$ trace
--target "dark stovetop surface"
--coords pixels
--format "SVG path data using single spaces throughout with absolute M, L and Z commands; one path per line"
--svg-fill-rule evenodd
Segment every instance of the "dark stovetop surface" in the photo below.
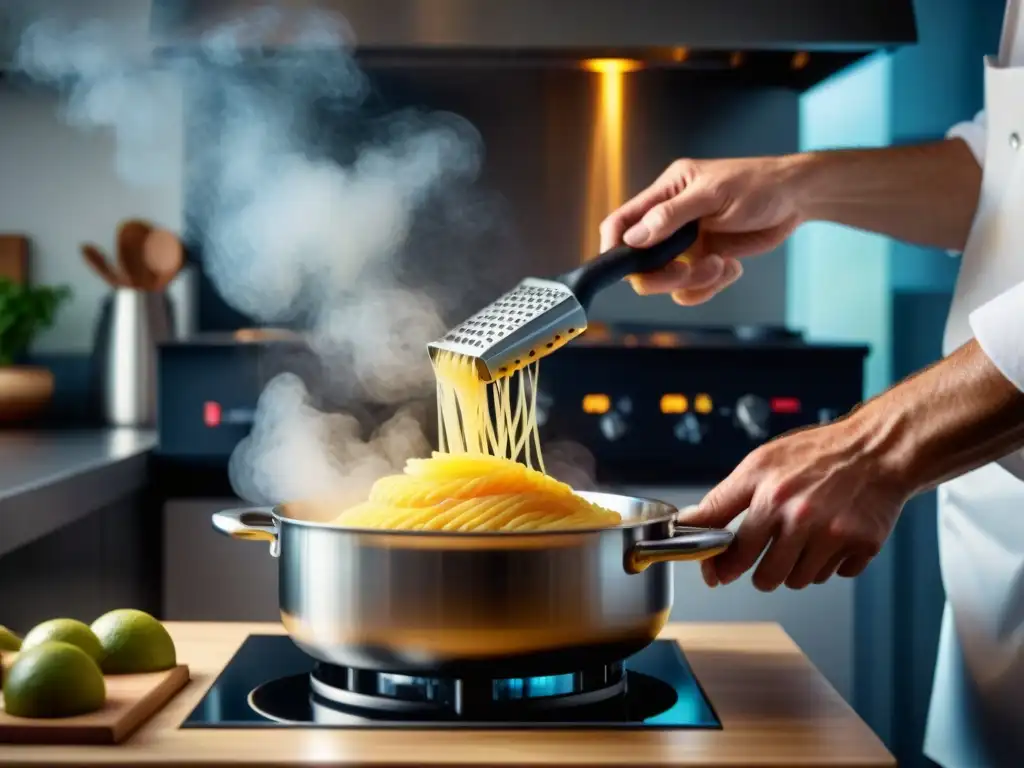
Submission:
M 257 635 L 249 636 L 181 727 L 185 728 L 236 728 L 291 727 L 432 729 L 463 728 L 491 729 L 584 728 L 665 729 L 719 729 L 721 725 L 678 645 L 670 641 L 657 641 L 624 662 L 626 692 L 608 701 L 583 708 L 536 711 L 501 720 L 431 715 L 375 715 L 334 705 L 328 706 L 310 694 L 309 676 L 316 663 L 286 636 Z M 495 682 L 494 689 L 557 691 L 564 676 Z M 256 707 L 272 716 L 261 715 Z

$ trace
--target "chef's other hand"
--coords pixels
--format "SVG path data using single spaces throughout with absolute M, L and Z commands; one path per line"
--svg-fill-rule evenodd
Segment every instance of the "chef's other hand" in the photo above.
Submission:
M 694 511 L 681 519 L 684 524 L 702 527 L 723 528 L 746 510 L 731 547 L 717 557 L 701 562 L 704 581 L 711 586 L 733 582 L 750 569 L 764 552 L 752 580 L 757 589 L 770 592 L 783 584 L 796 590 L 825 582 L 835 574 L 851 578 L 860 574 L 883 546 L 912 492 L 887 469 L 872 444 L 872 436 L 861 430 L 850 417 L 832 424 L 791 433 L 757 448 L 720 484 L 711 491 Z
M 688 222 L 700 220 L 700 237 L 686 256 L 655 273 L 629 278 L 639 294 L 669 293 L 677 304 L 692 305 L 703 303 L 737 280 L 743 272 L 739 259 L 768 252 L 781 244 L 802 222 L 795 161 L 789 157 L 711 160 L 680 159 L 671 164 L 653 184 L 611 214 L 601 225 L 601 252 L 623 242 L 634 247 L 648 247 L 657 243 Z

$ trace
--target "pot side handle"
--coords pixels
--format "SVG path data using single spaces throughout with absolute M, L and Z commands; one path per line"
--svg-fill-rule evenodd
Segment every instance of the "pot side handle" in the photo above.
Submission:
M 733 532 L 728 530 L 681 527 L 676 526 L 672 537 L 665 539 L 636 541 L 626 553 L 626 569 L 631 573 L 640 573 L 653 564 L 668 561 L 699 561 L 718 555 L 729 547 L 734 537 Z
M 219 532 L 232 538 L 244 540 L 266 541 L 270 543 L 271 556 L 278 556 L 278 530 L 272 514 L 270 508 L 250 508 L 215 512 L 212 517 L 213 527 Z

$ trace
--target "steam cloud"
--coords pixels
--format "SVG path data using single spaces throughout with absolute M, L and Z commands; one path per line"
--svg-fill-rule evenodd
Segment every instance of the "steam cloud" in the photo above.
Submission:
M 166 116 L 168 93 L 185 94 L 190 211 L 197 212 L 204 270 L 228 304 L 263 324 L 284 324 L 304 330 L 324 369 L 328 389 L 351 396 L 353 387 L 375 402 L 397 405 L 432 392 L 433 376 L 423 347 L 446 327 L 441 318 L 460 294 L 460 262 L 438 266 L 447 293 L 427 284 L 403 263 L 402 256 L 420 257 L 410 238 L 427 211 L 464 232 L 497 225 L 495 210 L 453 205 L 447 196 L 475 180 L 482 156 L 480 137 L 472 126 L 454 114 L 405 110 L 373 116 L 365 106 L 371 86 L 350 55 L 350 33 L 340 19 L 318 12 L 283 14 L 266 8 L 205 34 L 186 55 L 152 55 L 136 30 L 110 23 L 40 20 L 27 27 L 16 55 L 16 67 L 35 80 L 61 86 L 66 121 L 79 127 L 112 129 L 116 136 L 118 172 L 132 184 L 161 184 L 179 160 L 166 150 L 172 137 Z M 411 408 L 402 408 L 367 435 L 367 424 L 352 413 L 326 413 L 312 384 L 296 373 L 282 373 L 272 380 L 259 399 L 254 430 L 233 455 L 230 467 L 235 492 L 252 502 L 271 503 L 312 495 L 359 496 L 376 477 L 399 469 L 407 457 L 428 452 L 430 444 Z M 306 56 L 265 53 L 253 68 L 250 42 L 270 39 L 286 25 L 296 47 L 316 53 Z M 577 451 L 555 449 L 552 466 L 582 486 L 590 475 Z M 441 242 L 421 240 L 440 251 Z

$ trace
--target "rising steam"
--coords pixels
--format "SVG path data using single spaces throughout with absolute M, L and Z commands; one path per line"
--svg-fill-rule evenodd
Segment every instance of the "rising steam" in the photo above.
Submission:
M 365 107 L 371 86 L 350 55 L 350 32 L 339 18 L 318 12 L 282 13 L 264 9 L 209 32 L 186 52 L 154 55 L 129 28 L 107 23 L 72 24 L 56 19 L 39 20 L 25 29 L 15 65 L 33 79 L 62 87 L 65 118 L 76 127 L 112 129 L 117 138 L 119 174 L 132 184 L 160 184 L 171 170 L 168 93 L 185 100 L 189 223 L 203 255 L 203 268 L 221 295 L 232 307 L 264 324 L 286 324 L 305 331 L 326 373 L 327 388 L 380 403 L 397 405 L 431 392 L 433 380 L 424 345 L 444 330 L 442 316 L 460 290 L 460 264 L 449 257 L 437 268 L 448 293 L 409 278 L 401 257 L 420 258 L 409 237 L 426 210 L 464 230 L 497 224 L 492 211 L 452 204 L 446 195 L 476 178 L 482 151 L 479 135 L 467 122 L 451 114 L 406 110 L 376 115 Z M 430 447 L 417 418 L 403 408 L 367 436 L 367 425 L 353 414 L 325 414 L 312 384 L 294 371 L 274 378 L 259 399 L 255 427 L 231 458 L 231 478 L 237 494 L 249 500 L 268 504 L 304 496 L 354 493 Z M 271 38 L 285 26 L 301 55 L 268 52 L 254 59 L 250 43 Z M 554 466 L 579 467 L 577 457 L 561 462 L 556 452 Z M 433 239 L 431 248 L 447 257 L 449 248 Z

